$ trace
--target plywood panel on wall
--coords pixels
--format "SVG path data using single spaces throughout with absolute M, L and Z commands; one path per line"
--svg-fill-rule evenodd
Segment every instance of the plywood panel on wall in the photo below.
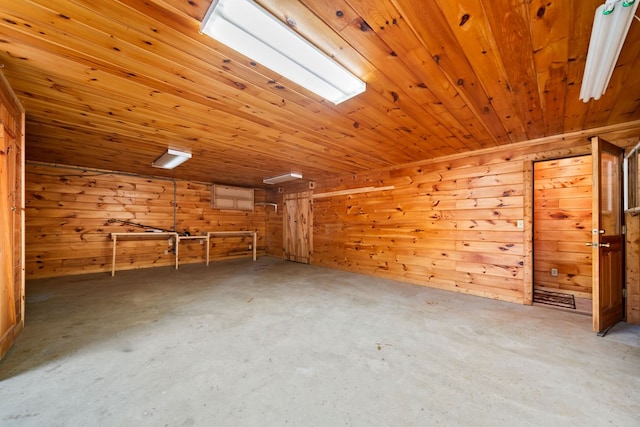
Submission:
M 26 217 L 26 254 L 27 276 L 31 278 L 48 277 L 110 271 L 112 244 L 109 233 L 116 232 L 143 231 L 143 228 L 121 223 L 125 221 L 162 229 L 187 232 L 194 236 L 209 231 L 258 230 L 258 253 L 264 253 L 263 240 L 265 225 L 264 207 L 256 207 L 254 211 L 224 211 L 210 208 L 211 188 L 208 184 L 124 175 L 109 172 L 83 170 L 37 164 L 27 166 Z M 174 264 L 173 243 L 162 239 L 144 240 L 119 240 L 116 269 L 144 268 L 158 266 L 170 266 Z M 211 241 L 211 260 L 250 255 L 250 238 L 230 237 Z M 206 248 L 197 241 L 186 241 L 180 244 L 180 264 L 205 261 Z
M 584 244 L 591 241 L 592 203 L 592 155 L 550 160 L 534 163 L 534 281 L 536 288 L 546 289 L 571 294 L 577 297 L 591 299 L 592 295 L 592 269 L 591 248 Z M 557 277 L 551 274 L 552 269 L 557 269 Z

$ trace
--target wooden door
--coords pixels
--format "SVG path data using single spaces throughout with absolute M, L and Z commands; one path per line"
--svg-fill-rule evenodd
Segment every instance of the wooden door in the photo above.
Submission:
M 593 214 L 592 239 L 590 243 L 592 247 L 593 303 L 593 330 L 600 333 L 604 332 L 624 317 L 624 301 L 623 297 L 624 275 L 624 251 L 622 204 L 622 168 L 623 150 L 597 137 L 592 137 L 593 165 Z
M 24 164 L 24 111 L 2 75 L 0 73 L 0 359 L 4 356 L 23 327 L 24 323 Z
M 285 195 L 284 200 L 284 218 L 283 237 L 284 255 L 285 259 L 292 261 L 309 264 L 311 262 L 312 248 L 312 224 L 313 216 L 311 191 Z

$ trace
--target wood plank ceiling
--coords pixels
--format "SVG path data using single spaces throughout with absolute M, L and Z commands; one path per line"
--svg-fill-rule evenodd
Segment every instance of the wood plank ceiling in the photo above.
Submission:
M 31 160 L 227 184 L 262 187 L 262 178 L 296 170 L 311 180 L 547 136 L 640 119 L 640 24 L 634 21 L 608 91 L 601 100 L 585 104 L 578 99 L 594 11 L 602 0 L 259 0 L 279 18 L 294 17 L 298 31 L 367 82 L 367 92 L 336 107 L 198 32 L 201 20 L 209 6 L 210 0 L 18 0 L 0 2 L 0 60 L 5 74 L 27 110 L 27 160 Z M 193 159 L 172 171 L 154 169 L 149 165 L 168 147 L 193 150 Z

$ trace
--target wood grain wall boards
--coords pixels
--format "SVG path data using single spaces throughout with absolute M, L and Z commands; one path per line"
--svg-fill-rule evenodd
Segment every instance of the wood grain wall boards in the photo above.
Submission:
M 631 324 L 640 324 L 640 215 L 626 213 L 625 218 L 627 227 L 626 242 L 626 287 L 627 291 L 626 308 L 626 321 Z
M 297 169 L 311 179 L 340 176 L 535 138 L 640 119 L 639 101 L 635 95 L 640 76 L 630 71 L 637 67 L 640 31 L 634 23 L 610 88 L 600 101 L 583 104 L 577 98 L 595 8 L 599 2 L 486 1 L 482 0 L 415 2 L 404 0 L 259 0 L 279 18 L 292 17 L 298 22 L 295 29 L 363 78 L 369 87 L 366 93 L 336 107 L 197 32 L 210 2 L 120 0 L 112 1 L 28 0 L 0 3 L 1 63 L 12 86 L 27 108 L 30 159 L 208 183 L 213 168 L 223 184 L 259 187 L 263 177 Z M 170 171 L 152 170 L 150 164 L 169 145 L 193 150 L 190 166 Z
M 266 229 L 265 207 L 257 206 L 253 212 L 223 211 L 210 208 L 210 184 L 185 181 L 174 181 L 160 178 L 125 175 L 103 171 L 30 163 L 27 167 L 26 212 L 26 262 L 28 279 L 110 271 L 112 251 L 111 232 L 141 231 L 141 228 L 108 220 L 121 220 L 169 230 L 174 230 L 174 211 L 176 231 L 197 235 L 210 231 L 258 230 L 258 254 L 264 254 Z M 124 239 L 118 242 L 117 269 L 143 268 L 174 265 L 173 244 L 165 239 Z M 253 243 L 250 237 L 232 236 L 213 239 L 210 243 L 210 257 L 212 261 L 252 255 L 249 245 Z M 180 264 L 205 262 L 206 247 L 197 241 L 183 241 L 180 245 Z M 256 202 L 264 201 L 265 192 L 257 191 Z
M 266 221 L 264 241 L 265 253 L 267 255 L 279 258 L 284 258 L 284 214 L 283 216 L 284 203 L 283 194 L 276 188 L 270 188 L 264 191 L 264 195 L 265 211 Z
M 590 150 L 588 139 L 579 133 L 496 149 L 481 150 L 472 155 L 458 155 L 426 162 L 420 162 L 317 182 L 315 193 L 331 195 L 314 199 L 314 263 L 322 265 L 482 296 L 529 304 L 532 299 L 532 246 L 528 240 L 536 239 L 537 268 L 548 271 L 554 266 L 561 271 L 562 288 L 580 297 L 590 298 L 590 254 L 582 252 L 585 245 L 578 235 L 591 228 L 586 210 L 590 207 L 590 177 L 585 177 L 584 157 L 574 157 Z M 558 239 L 541 241 L 532 226 L 535 217 L 536 224 L 548 221 Z M 534 191 L 532 159 L 552 158 L 537 173 L 547 182 Z M 577 186 L 570 199 L 559 198 L 567 183 Z M 525 222 L 525 230 L 517 229 L 516 212 L 509 211 L 517 208 Z M 358 192 L 359 188 L 393 186 L 392 190 Z M 543 211 L 534 215 L 533 204 L 534 196 L 543 203 Z M 573 156 L 561 170 L 556 157 Z M 504 219 L 492 219 L 492 211 L 505 209 Z M 558 251 L 566 254 L 562 263 L 558 264 Z M 622 145 L 629 145 L 625 137 L 621 136 Z M 519 182 L 512 176 L 520 170 Z
M 296 123 L 300 122 L 304 123 L 304 121 L 300 120 L 300 118 L 297 119 L 299 120 L 292 120 L 293 117 L 289 117 L 286 121 L 288 123 Z M 179 102 L 179 100 L 175 100 L 171 105 L 177 105 Z M 364 147 L 361 147 L 361 151 L 366 151 L 366 147 L 362 146 Z M 204 96 L 198 94 L 197 97 L 204 99 Z M 160 97 L 161 93 L 159 93 L 154 97 Z M 318 126 L 318 122 L 316 119 L 315 124 L 315 126 Z M 109 87 L 119 87 L 116 85 L 112 85 Z M 158 119 L 158 123 L 162 123 L 163 121 Z M 135 90 L 133 91 L 126 91 L 130 93 L 135 92 Z M 221 108 L 220 104 L 215 107 Z M 64 85 L 59 85 L 65 88 L 67 87 Z M 311 123 L 306 126 L 311 127 Z M 351 126 L 351 121 L 349 124 L 350 128 Z M 228 110 L 229 108 L 230 107 L 225 108 Z M 376 130 L 379 132 L 380 130 L 381 129 Z M 109 113 L 112 114 L 111 110 Z M 342 134 L 340 134 L 341 136 L 342 138 Z M 129 60 L 129 58 L 126 59 Z M 281 110 L 284 111 L 286 110 Z M 301 117 L 303 116 L 298 116 Z
M 620 137 L 638 137 L 639 101 L 635 95 L 640 75 L 626 72 L 637 65 L 638 31 L 634 23 L 618 74 L 606 94 L 598 103 L 582 104 L 577 97 L 596 1 L 560 3 L 467 0 L 420 5 L 401 0 L 327 0 L 317 1 L 265 0 L 260 2 L 281 17 L 291 15 L 298 19 L 298 28 L 350 68 L 363 71 L 368 93 L 334 107 L 196 32 L 209 3 L 178 0 L 119 0 L 106 2 L 51 0 L 0 2 L 0 29 L 3 43 L 0 58 L 9 79 L 28 109 L 29 155 L 38 160 L 102 169 L 114 168 L 143 175 L 157 174 L 189 181 L 209 182 L 213 173 L 229 184 L 260 186 L 263 176 L 285 172 L 299 166 L 305 178 L 325 181 L 325 188 L 336 190 L 375 185 L 394 185 L 398 204 L 391 213 L 377 205 L 388 202 L 389 193 L 354 196 L 351 216 L 362 206 L 366 214 L 353 226 L 366 236 L 371 222 L 399 221 L 401 232 L 412 233 L 412 229 L 496 232 L 513 232 L 515 218 L 494 219 L 491 210 L 518 207 L 524 194 L 517 169 L 495 173 L 481 166 L 509 164 L 555 150 L 557 156 L 572 155 L 587 149 L 579 140 L 592 133 L 603 134 L 592 127 L 632 121 Z M 189 165 L 169 172 L 150 168 L 150 162 L 171 143 L 191 148 L 195 155 Z M 583 132 L 507 146 L 501 151 L 467 151 L 572 130 Z M 458 235 L 447 247 L 490 245 L 476 234 Z M 126 214 L 155 220 L 164 214 L 138 205 Z M 474 292 L 491 294 L 476 272 L 453 280 L 477 280 Z M 197 200 L 181 207 L 184 216 L 202 215 Z M 32 224 L 41 231 L 57 214 L 49 212 Z M 430 11 L 429 22 L 442 31 L 424 31 L 424 10 Z M 499 243 L 517 243 L 501 234 L 485 235 Z M 481 256 L 476 251 L 455 251 L 466 263 L 471 256 Z M 103 199 L 110 202 L 133 196 L 129 193 Z M 80 226 L 85 218 L 67 218 L 70 225 Z M 414 268 L 405 277 L 421 281 Z M 363 240 L 370 247 L 383 247 L 378 241 Z M 429 205 L 414 202 L 412 198 L 429 198 Z M 431 280 L 450 285 L 451 281 L 433 276 Z M 510 266 L 520 256 L 517 252 L 508 258 Z M 482 210 L 482 219 L 472 216 L 475 208 Z M 160 207 L 162 198 L 147 204 Z M 527 254 L 526 245 L 513 247 Z M 329 212 L 346 208 L 330 205 Z M 63 201 L 91 203 L 89 199 Z M 87 187 L 85 197 L 95 190 Z
M 283 242 L 284 258 L 288 260 L 307 264 L 311 263 L 313 255 L 313 207 L 312 190 L 298 193 L 285 193 L 283 199 Z
M 523 258 L 522 230 L 516 229 L 516 220 L 523 218 L 522 177 L 522 161 L 516 159 L 503 164 L 504 176 L 511 176 L 514 162 L 519 164 L 519 182 L 508 179 L 510 187 L 516 195 L 503 197 L 514 208 L 488 209 L 467 206 L 463 203 L 461 208 L 450 206 L 445 210 L 440 209 L 437 202 L 441 200 L 437 191 L 430 195 L 420 191 L 419 185 L 436 186 L 444 174 L 455 182 L 456 171 L 460 176 L 460 186 L 464 188 L 475 187 L 477 200 L 483 200 L 481 188 L 502 187 L 500 166 L 495 164 L 492 179 L 474 179 L 467 176 L 477 174 L 462 168 L 454 170 L 425 166 L 421 173 L 411 168 L 403 170 L 412 177 L 394 171 L 394 176 L 386 179 L 380 184 L 396 186 L 392 191 L 363 193 L 314 199 L 314 263 L 426 285 L 513 301 L 522 302 Z M 452 192 L 445 196 L 458 202 L 465 202 L 467 192 Z M 489 191 L 488 204 L 497 203 L 494 194 Z M 365 174 L 357 178 L 368 185 L 370 181 Z M 409 204 L 402 194 L 411 194 Z M 320 192 L 325 188 L 318 184 L 316 191 Z M 475 228 L 480 224 L 481 231 Z
M 316 198 L 314 205 L 314 263 L 392 278 L 419 284 L 525 303 L 531 303 L 531 260 L 533 253 L 527 239 L 532 239 L 531 224 L 534 219 L 532 201 L 534 196 L 531 160 L 575 155 L 589 152 L 590 146 L 584 134 L 576 133 L 498 149 L 480 150 L 474 156 L 461 155 L 425 162 L 420 162 L 358 175 L 330 178 L 316 184 L 316 193 L 336 196 Z M 544 199 L 545 208 L 552 212 L 577 209 L 576 218 L 555 219 L 553 214 L 547 214 L 557 227 L 569 230 L 590 229 L 590 221 L 582 221 L 591 199 L 582 200 L 591 190 L 588 180 L 580 176 L 582 166 L 569 165 L 566 172 L 568 180 L 578 185 L 577 199 L 559 200 L 557 196 L 563 185 L 557 183 L 541 186 L 545 194 L 554 196 L 555 200 Z M 586 296 L 585 288 L 591 285 L 583 274 L 589 275 L 584 256 L 578 253 L 561 265 L 566 288 L 579 296 Z M 530 231 L 517 229 L 517 217 L 499 221 L 491 218 L 494 209 L 519 206 Z M 554 261 L 558 251 L 579 253 L 584 241 L 539 244 L 538 249 L 546 251 Z M 557 179 L 562 176 L 552 167 L 539 174 L 547 179 Z M 360 188 L 393 186 L 392 190 L 358 192 Z M 513 175 L 520 171 L 520 185 Z M 445 273 L 454 270 L 455 274 Z
M 534 163 L 534 178 L 533 182 L 534 196 L 533 272 L 534 286 L 538 288 L 571 294 L 577 297 L 592 299 L 592 275 L 591 271 L 592 259 L 591 248 L 584 245 L 591 240 L 592 164 L 591 155 L 574 157 L 550 160 Z M 557 277 L 551 274 L 552 269 L 557 270 Z

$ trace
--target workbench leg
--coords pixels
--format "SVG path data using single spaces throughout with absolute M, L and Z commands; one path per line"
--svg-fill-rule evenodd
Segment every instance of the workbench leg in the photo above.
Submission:
M 174 238 L 175 250 L 175 268 L 177 271 L 178 267 L 179 251 L 179 239 L 176 235 Z
M 253 260 L 256 261 L 257 243 L 257 232 L 254 232 L 253 235 Z
M 208 234 L 207 233 L 206 242 L 206 266 L 209 266 L 209 262 L 210 246 L 210 239 Z
M 111 275 L 112 277 L 115 276 L 115 272 L 116 254 L 116 248 L 117 236 L 113 236 L 112 241 L 113 239 L 113 244 L 112 263 L 112 270 Z

